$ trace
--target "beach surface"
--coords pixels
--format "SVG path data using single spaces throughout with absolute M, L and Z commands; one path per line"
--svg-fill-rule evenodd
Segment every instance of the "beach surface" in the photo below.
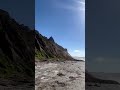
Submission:
M 55 61 L 53 62 L 36 62 L 35 65 L 35 90 L 85 90 L 85 62 L 83 61 Z

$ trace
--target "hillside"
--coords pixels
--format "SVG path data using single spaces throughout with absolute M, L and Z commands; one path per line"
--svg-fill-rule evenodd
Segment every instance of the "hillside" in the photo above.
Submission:
M 48 38 L 44 36 L 43 36 L 37 31 L 36 30 L 35 37 L 35 49 L 36 57 L 41 60 L 42 59 L 61 59 L 68 60 L 72 59 L 72 58 L 68 52 L 67 53 L 67 49 L 64 48 L 56 43 L 55 42 L 53 38 L 53 37 Z
M 0 43 L 1 41 L 0 46 L 0 76 L 7 77 L 14 77 L 14 75 L 24 76 L 28 77 L 29 75 L 30 77 L 34 76 L 34 31 L 29 29 L 29 28 L 23 25 L 18 24 L 16 21 L 9 16 L 8 12 L 1 10 L 0 11 Z
M 4 77 L 4 78 L 17 76 L 30 77 L 34 77 L 35 73 L 35 57 L 40 60 L 45 59 L 62 59 L 66 60 L 68 59 L 72 59 L 72 57 L 68 54 L 67 49 L 65 49 L 61 46 L 56 43 L 55 42 L 53 38 L 51 36 L 49 39 L 41 35 L 38 31 L 34 30 L 32 30 L 28 27 L 18 23 L 12 18 L 10 16 L 7 11 L 1 10 L 0 11 L 0 48 L 0 77 Z

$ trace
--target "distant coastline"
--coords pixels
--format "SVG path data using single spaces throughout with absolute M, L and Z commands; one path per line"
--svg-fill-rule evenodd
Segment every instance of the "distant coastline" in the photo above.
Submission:
M 73 56 L 74 59 L 79 60 L 85 61 L 85 57 L 81 57 Z

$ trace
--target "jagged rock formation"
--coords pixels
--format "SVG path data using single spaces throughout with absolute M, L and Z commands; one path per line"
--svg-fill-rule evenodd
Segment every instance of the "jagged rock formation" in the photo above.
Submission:
M 48 39 L 48 40 L 54 43 L 55 42 L 52 36 Z
M 72 59 L 72 58 L 68 52 L 67 53 L 67 49 L 64 48 L 56 43 L 55 42 L 53 38 L 54 37 L 50 37 L 48 40 L 48 38 L 43 36 L 36 31 L 35 40 L 35 44 L 36 48 L 35 46 L 36 57 L 40 59 L 44 59 L 47 58 L 45 59 L 49 58 L 47 59 L 51 58 L 60 59 L 64 59 L 68 60 Z

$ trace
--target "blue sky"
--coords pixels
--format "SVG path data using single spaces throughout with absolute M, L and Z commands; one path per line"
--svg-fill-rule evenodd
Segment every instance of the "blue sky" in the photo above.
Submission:
M 57 43 L 65 48 L 67 48 L 69 53 L 73 56 L 77 56 L 81 57 L 85 56 L 85 1 L 83 0 L 36 0 L 35 5 L 35 26 L 36 30 L 37 30 L 43 35 L 47 37 L 48 37 L 52 36 Z

